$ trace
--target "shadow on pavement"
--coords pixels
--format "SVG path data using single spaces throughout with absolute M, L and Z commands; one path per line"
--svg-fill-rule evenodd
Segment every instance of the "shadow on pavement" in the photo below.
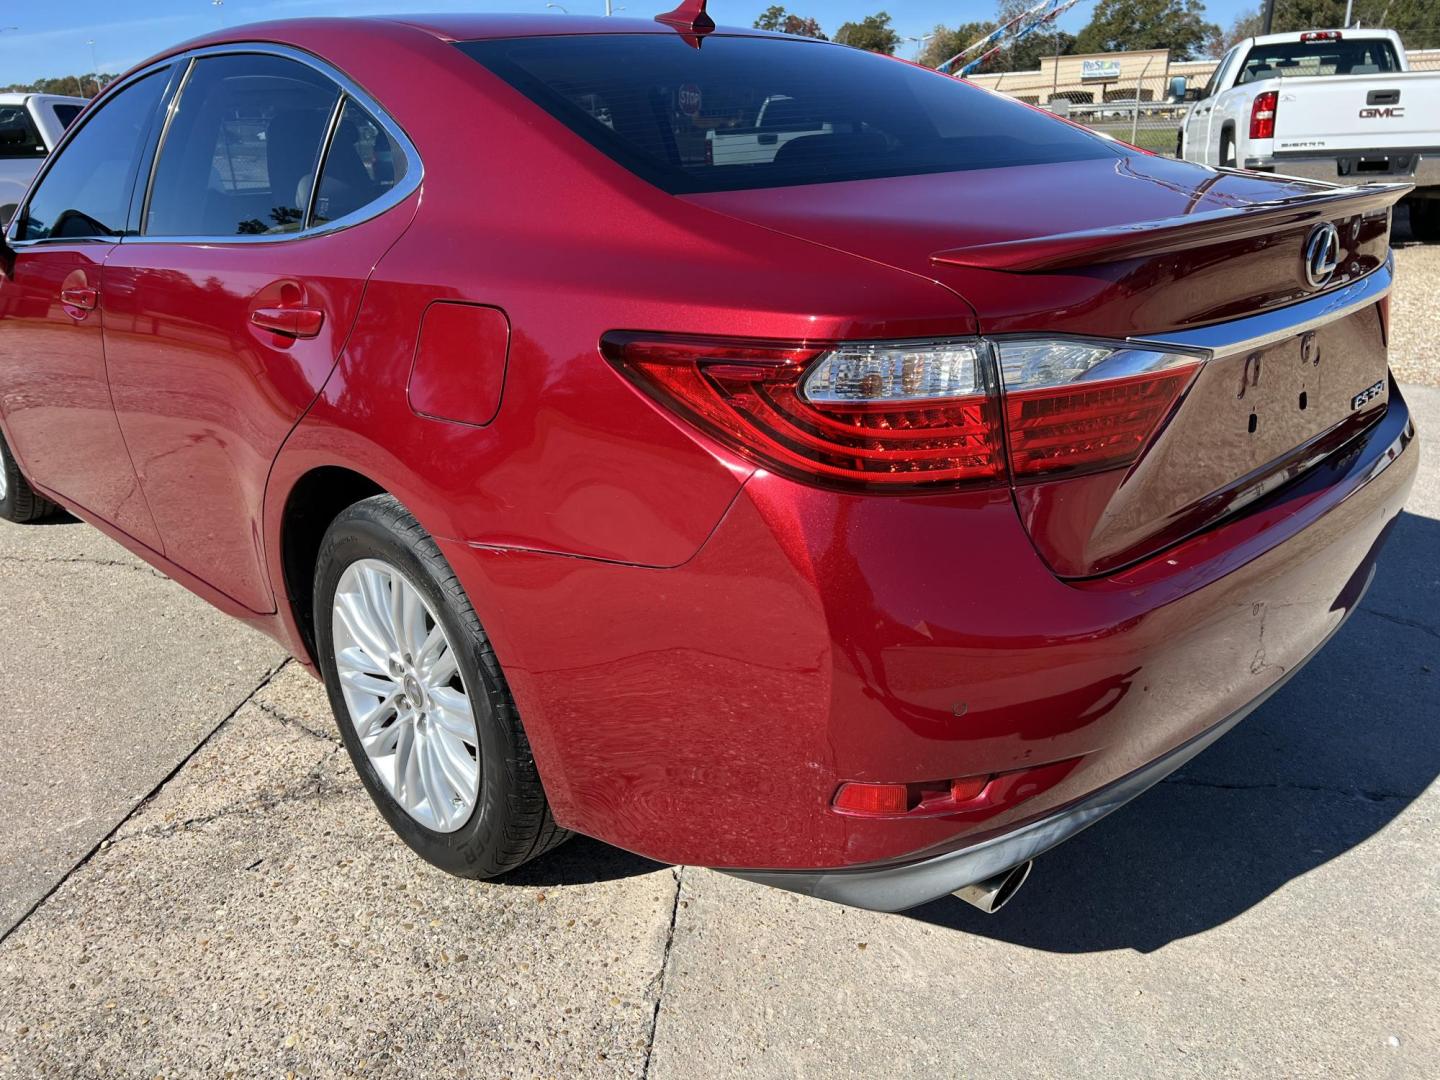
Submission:
M 584 836 L 577 835 L 557 849 L 497 880 L 503 884 L 527 886 L 562 886 L 586 884 L 635 877 L 663 869 L 665 865 Z
M 1220 742 L 1150 792 L 1039 860 L 1029 883 L 1000 915 L 988 916 L 949 896 L 907 914 L 936 925 L 1035 949 L 1071 953 L 1131 948 L 1144 953 L 1230 921 L 1292 880 L 1359 845 L 1393 821 L 1440 773 L 1440 521 L 1404 512 L 1396 522 L 1368 596 L 1343 630 L 1300 675 Z

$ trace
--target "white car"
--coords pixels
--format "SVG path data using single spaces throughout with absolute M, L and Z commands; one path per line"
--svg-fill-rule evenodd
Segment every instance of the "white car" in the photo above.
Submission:
M 1412 227 L 1421 239 L 1440 240 L 1440 72 L 1410 72 L 1401 40 L 1394 31 L 1346 29 L 1277 34 L 1243 40 L 1226 53 L 1202 91 L 1186 90 L 1181 79 L 1172 80 L 1172 93 L 1193 101 L 1178 135 L 1177 155 L 1204 164 L 1252 169 L 1347 184 L 1378 180 L 1413 180 L 1418 190 L 1410 197 Z
M 30 93 L 2 93 L 0 97 L 0 224 L 6 223 L 23 196 L 43 160 L 59 141 L 65 130 L 87 103 L 84 98 Z

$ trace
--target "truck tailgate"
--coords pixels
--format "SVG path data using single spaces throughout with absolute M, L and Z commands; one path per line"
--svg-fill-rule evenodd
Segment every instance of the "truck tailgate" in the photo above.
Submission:
M 1373 74 L 1278 80 L 1279 96 L 1275 120 L 1275 150 L 1277 154 L 1301 151 L 1376 151 L 1440 147 L 1440 72 L 1410 72 L 1379 75 Z

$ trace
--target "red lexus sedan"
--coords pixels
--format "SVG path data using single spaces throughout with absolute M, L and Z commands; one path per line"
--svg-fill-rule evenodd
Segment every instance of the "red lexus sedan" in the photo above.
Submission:
M 279 639 L 323 679 L 354 765 L 388 823 L 425 859 L 460 876 L 498 876 L 578 831 L 665 862 L 698 864 L 848 904 L 895 911 L 959 890 L 986 909 L 1004 903 L 1035 857 L 1143 791 L 1218 738 L 1295 673 L 1356 609 L 1417 468 L 1411 417 L 1387 370 L 1390 210 L 1404 186 L 1348 188 L 1163 160 L 936 72 L 838 45 L 712 25 L 698 8 L 654 20 L 461 16 L 285 22 L 233 29 L 175 48 L 117 81 L 75 123 L 9 223 L 0 295 L 3 516 L 23 522 L 65 506 L 214 604 Z

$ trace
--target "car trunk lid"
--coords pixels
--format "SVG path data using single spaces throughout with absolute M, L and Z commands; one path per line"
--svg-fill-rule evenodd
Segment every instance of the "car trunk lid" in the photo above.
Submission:
M 1349 189 L 1226 172 L 1136 154 L 1116 162 L 1098 161 L 687 197 L 702 206 L 933 278 L 972 304 L 982 333 L 993 340 L 1067 337 L 1153 342 L 1200 355 L 1204 362 L 1132 460 L 1120 468 L 1013 477 L 1016 505 L 1042 558 L 1063 578 L 1111 573 L 1238 512 L 1325 457 L 1380 415 L 1387 396 L 1385 330 L 1380 304 L 1387 281 L 1389 209 L 1405 187 Z M 1307 247 L 1327 225 L 1336 229 L 1328 273 L 1312 280 L 1306 270 Z M 1026 421 L 1017 402 L 1007 401 L 1011 432 Z

